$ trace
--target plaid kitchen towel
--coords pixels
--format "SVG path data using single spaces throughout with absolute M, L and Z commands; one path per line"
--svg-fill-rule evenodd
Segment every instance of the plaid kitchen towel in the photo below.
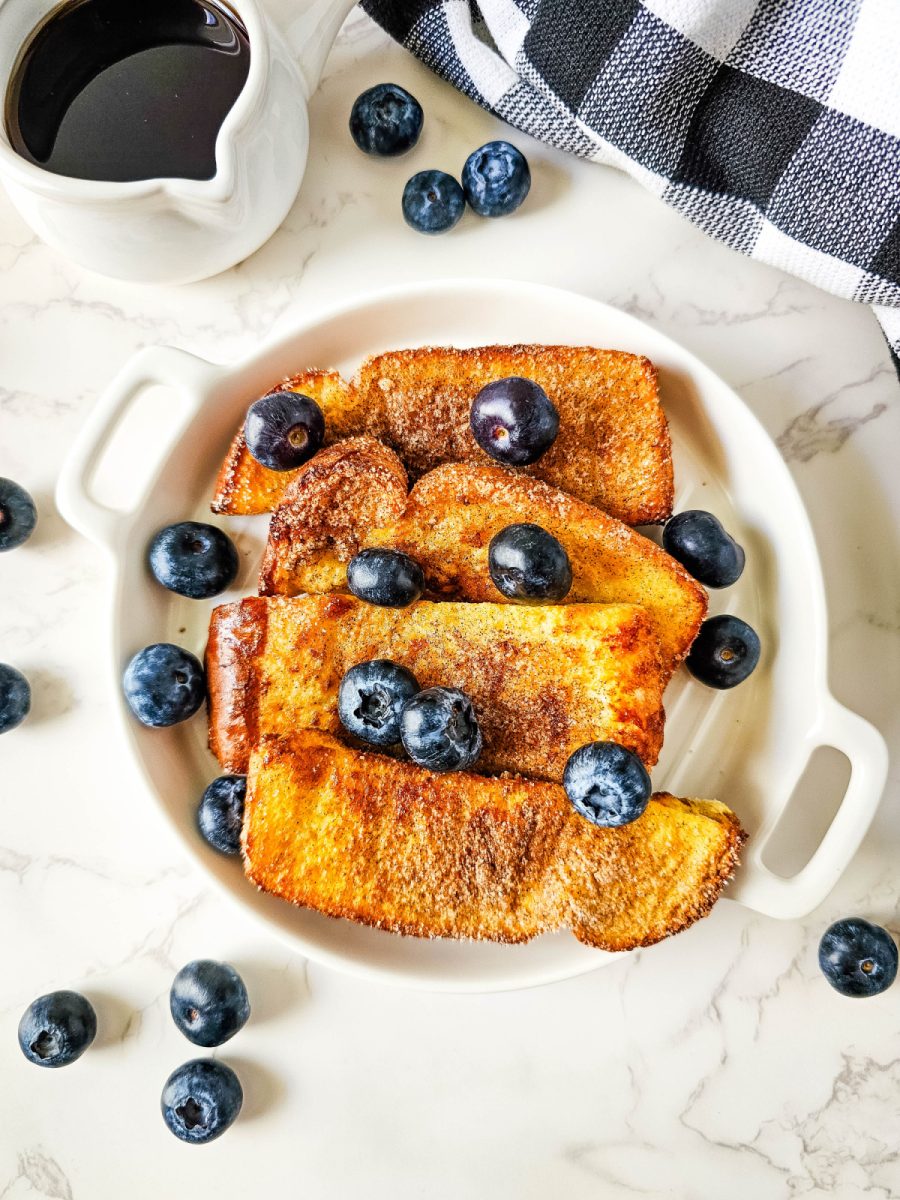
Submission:
M 843 297 L 873 304 L 900 371 L 900 0 L 477 0 L 363 0 L 362 8 L 435 72 L 510 124 L 561 149 L 624 170 L 711 235 L 738 250 L 800 276 Z

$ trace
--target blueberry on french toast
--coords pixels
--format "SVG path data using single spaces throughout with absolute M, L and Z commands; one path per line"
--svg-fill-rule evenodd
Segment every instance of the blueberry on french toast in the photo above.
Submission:
M 347 586 L 354 596 L 371 604 L 388 607 L 402 608 L 418 600 L 424 591 L 425 582 L 421 567 L 408 555 L 399 551 L 387 549 L 365 549 L 356 554 L 347 565 Z
M 642 762 L 634 753 L 617 743 L 607 741 L 590 743 L 576 750 L 567 762 L 563 778 L 563 783 L 567 796 L 577 812 L 597 826 L 613 828 L 628 824 L 640 817 L 647 805 L 652 791 L 650 777 Z
M 540 604 L 563 601 L 572 587 L 572 570 L 568 556 L 562 544 L 553 536 L 536 524 L 526 522 L 508 526 L 493 536 L 488 548 L 488 568 L 492 581 L 500 593 L 507 598 L 522 603 Z
M 323 444 L 325 433 L 324 415 L 318 404 L 310 397 L 290 391 L 279 391 L 267 395 L 254 402 L 248 411 L 244 427 L 244 434 L 248 451 L 259 464 L 268 469 L 282 472 L 296 469 L 313 457 Z
M 384 658 L 360 663 L 350 668 L 342 678 L 338 692 L 338 714 L 342 725 L 347 732 L 363 741 L 376 746 L 389 746 L 398 744 L 401 739 L 401 714 L 406 703 L 413 698 L 420 689 L 415 676 L 405 667 Z
M 495 381 L 482 388 L 472 402 L 470 420 L 472 433 L 479 446 L 489 455 L 505 466 L 525 466 L 537 462 L 552 445 L 558 435 L 560 422 L 559 413 L 542 387 L 530 379 L 513 376 Z
M 457 688 L 435 686 L 419 692 L 404 705 L 400 717 L 400 733 L 403 746 L 413 762 L 432 771 L 439 772 L 466 770 L 475 764 L 483 748 L 483 737 L 471 699 Z

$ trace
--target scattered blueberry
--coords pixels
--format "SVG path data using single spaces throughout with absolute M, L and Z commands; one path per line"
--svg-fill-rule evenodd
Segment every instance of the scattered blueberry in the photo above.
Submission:
M 562 600 L 568 593 L 572 584 L 572 573 L 569 558 L 564 548 L 558 540 L 538 525 L 530 523 L 512 524 L 497 533 L 489 544 L 488 561 L 491 578 L 498 590 L 508 598 L 526 603 L 556 602 Z
M 521 205 L 530 190 L 531 176 L 527 161 L 519 150 L 506 141 L 498 140 L 487 143 L 469 155 L 462 170 L 462 186 L 468 203 L 478 215 L 486 217 L 500 217 L 513 212 Z
M 22 673 L 8 664 L 0 663 L 0 734 L 6 733 L 21 724 L 29 713 L 31 706 L 31 691 L 29 683 Z
M 203 703 L 206 693 L 203 667 L 194 655 L 173 644 L 161 643 L 148 646 L 136 653 L 127 665 L 123 679 L 124 695 L 134 715 L 145 725 L 156 727 L 170 726 L 185 720 L 195 713 Z
M 667 523 L 663 532 L 663 545 L 665 550 L 685 567 L 694 578 L 704 585 L 713 588 L 724 588 L 736 582 L 744 570 L 745 556 L 743 548 L 729 535 L 715 515 L 702 510 L 686 510 L 675 515 Z
M 687 657 L 686 664 L 691 673 L 701 682 L 716 689 L 727 689 L 736 686 L 748 678 L 758 664 L 761 649 L 759 637 L 751 626 L 739 618 L 731 615 L 719 615 L 704 621 Z
M 36 1065 L 52 1068 L 65 1066 L 77 1060 L 94 1040 L 97 1030 L 97 1020 L 94 1008 L 84 996 L 74 991 L 62 990 L 44 995 L 32 1002 L 21 1017 L 18 1028 L 19 1045 L 26 1058 Z
M 476 441 L 492 457 L 505 465 L 520 466 L 534 463 L 547 451 L 556 439 L 559 428 L 559 413 L 542 387 L 530 380 L 514 376 L 495 381 L 485 386 L 474 399 L 470 412 L 470 426 Z
M 375 745 L 392 745 L 400 742 L 400 718 L 403 707 L 420 689 L 414 675 L 404 667 L 389 660 L 372 660 L 353 666 L 344 676 L 339 687 L 338 708 L 340 720 L 349 732 L 362 740 Z
M 424 589 L 425 581 L 421 567 L 405 553 L 388 549 L 367 549 L 358 553 L 351 559 L 347 569 L 347 581 L 349 589 L 354 596 L 371 604 L 389 607 L 404 607 L 419 599 Z
M 575 751 L 569 758 L 564 771 L 563 784 L 568 797 L 577 812 L 597 826 L 606 827 L 619 827 L 630 823 L 639 818 L 646 808 L 652 791 L 650 778 L 641 760 L 631 751 L 616 742 L 602 741 L 588 744 Z
M 170 1011 L 175 1024 L 189 1041 L 205 1048 L 220 1046 L 236 1034 L 246 1023 L 250 1015 L 250 1005 L 246 988 L 239 974 L 228 964 L 211 960 L 195 960 L 185 965 L 176 975 L 170 990 Z
M 12 550 L 22 545 L 33 533 L 37 520 L 37 513 L 33 500 L 27 491 L 12 480 L 0 477 L 0 552 Z
M 821 970 L 832 987 L 843 995 L 851 997 L 866 997 L 879 994 L 891 986 L 895 979 L 898 967 L 898 949 L 889 932 L 882 927 L 861 918 L 846 918 L 833 923 L 825 932 L 820 941 L 818 956 Z
M 247 414 L 244 429 L 245 442 L 250 453 L 259 463 L 272 470 L 281 471 L 297 468 L 310 459 L 323 445 L 325 430 L 324 416 L 318 404 L 309 397 L 289 391 L 281 391 L 264 396 L 252 404 Z
M 382 83 L 366 90 L 354 101 L 349 122 L 350 133 L 358 148 L 368 154 L 379 156 L 395 156 L 405 153 L 415 145 L 421 133 L 424 117 L 420 104 L 408 91 L 396 84 Z
M 226 775 L 213 780 L 204 791 L 197 813 L 197 822 L 200 833 L 209 845 L 223 854 L 234 855 L 240 853 L 243 816 L 246 793 L 246 776 Z
M 465 196 L 459 183 L 451 175 L 439 170 L 424 170 L 411 177 L 405 186 L 402 198 L 402 209 L 404 218 L 409 226 L 418 232 L 433 235 L 443 233 L 454 227 L 462 217 L 465 209 Z
M 162 528 L 151 541 L 148 554 L 150 568 L 156 580 L 169 590 L 192 599 L 207 599 L 217 595 L 230 586 L 238 573 L 239 559 L 235 545 L 223 531 L 211 525 L 190 520 Z
M 431 687 L 420 692 L 407 702 L 402 711 L 400 721 L 401 740 L 406 751 L 416 764 L 440 772 L 466 769 L 476 761 L 482 749 L 483 739 L 471 700 L 461 690 L 444 687 Z
M 226 1064 L 214 1059 L 194 1059 L 177 1068 L 166 1081 L 161 1095 L 161 1109 L 164 1121 L 171 1132 L 182 1141 L 194 1144 L 208 1143 L 218 1137 L 232 1125 L 240 1112 L 243 1101 L 243 1092 L 237 1076 Z

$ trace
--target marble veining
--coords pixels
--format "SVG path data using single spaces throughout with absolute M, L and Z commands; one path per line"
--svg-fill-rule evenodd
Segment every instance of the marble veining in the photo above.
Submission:
M 443 276 L 496 275 L 569 287 L 623 307 L 683 343 L 738 390 L 777 441 L 806 502 L 820 548 L 829 597 L 832 689 L 900 746 L 899 388 L 873 315 L 713 243 L 619 173 L 565 157 L 515 134 L 435 80 L 359 13 L 348 19 L 312 105 L 310 165 L 301 195 L 281 230 L 256 255 L 222 277 L 182 288 L 138 288 L 89 276 L 40 244 L 0 196 L 0 473 L 19 479 L 36 495 L 42 522 L 30 546 L 0 559 L 0 659 L 17 663 L 36 682 L 33 718 L 0 746 L 0 933 L 4 954 L 0 985 L 0 1200 L 161 1200 L 175 1195 L 414 1198 L 625 1200 L 637 1197 L 750 1200 L 899 1198 L 900 990 L 863 1003 L 838 998 L 819 977 L 814 954 L 823 927 L 838 915 L 861 912 L 898 930 L 896 766 L 873 830 L 828 902 L 804 921 L 777 923 L 727 903 L 687 934 L 577 980 L 536 991 L 480 997 L 425 996 L 362 983 L 303 962 L 230 904 L 192 867 L 151 808 L 117 734 L 101 658 L 106 631 L 106 561 L 57 517 L 51 501 L 57 470 L 94 399 L 120 365 L 140 346 L 169 342 L 221 362 L 247 353 L 286 322 L 358 291 Z M 194 1053 L 168 1017 L 168 988 L 176 968 L 200 955 L 231 960 L 247 980 L 255 1016 L 218 1054 L 237 1069 L 246 1087 L 245 1113 L 229 1135 L 202 1153 L 175 1143 L 158 1118 L 158 1095 L 168 1071 Z M 458 171 L 469 150 L 503 133 L 529 154 L 535 181 L 529 203 L 511 220 L 483 223 L 470 216 L 447 238 L 421 239 L 404 227 L 398 206 L 405 178 L 426 166 Z M 18 1016 L 33 996 L 61 985 L 84 989 L 99 1011 L 99 1042 L 73 1069 L 42 1073 L 24 1062 L 14 1042 Z M 357 153 L 345 131 L 350 104 L 361 89 L 388 78 L 408 86 L 425 105 L 423 142 L 402 162 L 374 163 Z

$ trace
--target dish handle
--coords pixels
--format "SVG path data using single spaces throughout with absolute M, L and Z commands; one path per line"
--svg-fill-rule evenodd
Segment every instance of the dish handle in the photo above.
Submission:
M 92 493 L 93 477 L 113 434 L 134 401 L 145 388 L 161 385 L 169 387 L 179 394 L 185 404 L 185 420 L 172 429 L 172 438 L 180 434 L 186 422 L 206 402 L 211 386 L 219 379 L 220 369 L 203 359 L 173 347 L 159 346 L 142 349 L 126 363 L 101 396 L 87 419 L 63 465 L 56 488 L 57 507 L 66 521 L 82 535 L 114 553 L 122 523 L 123 513 L 98 501 Z
M 754 841 L 739 876 L 727 894 L 746 906 L 770 916 L 785 919 L 802 917 L 818 906 L 831 891 L 857 851 L 877 810 L 886 781 L 888 769 L 888 751 L 883 737 L 868 721 L 843 706 L 828 693 L 824 702 L 819 722 L 811 738 L 812 750 L 825 746 L 837 749 L 849 760 L 851 773 L 844 796 L 819 845 L 805 865 L 789 879 L 775 874 L 763 862 L 766 845 L 780 822 L 781 814 Z

